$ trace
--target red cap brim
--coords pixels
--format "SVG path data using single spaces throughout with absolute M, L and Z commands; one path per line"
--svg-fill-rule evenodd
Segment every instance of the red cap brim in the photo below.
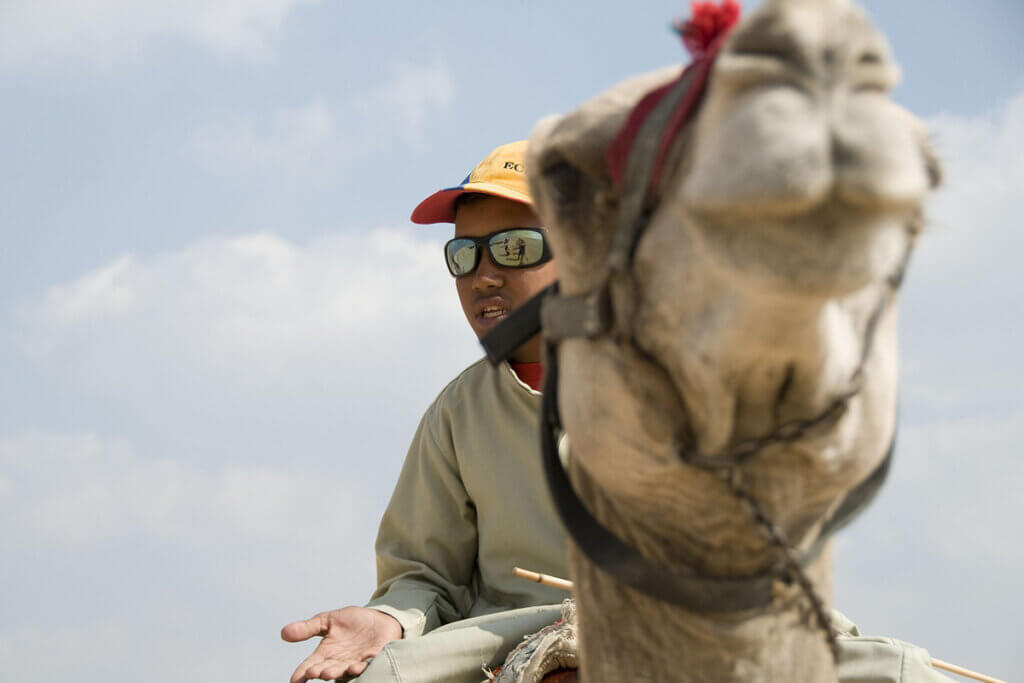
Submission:
M 411 221 L 418 224 L 455 223 L 455 200 L 467 191 L 461 186 L 452 188 L 448 188 L 438 191 L 424 199 L 412 212 Z
M 529 196 L 523 192 L 494 183 L 488 182 L 469 182 L 462 185 L 438 191 L 424 199 L 414 210 L 411 216 L 411 221 L 418 224 L 455 223 L 455 203 L 458 197 L 467 193 L 474 193 L 485 194 L 522 203 L 532 207 L 532 202 Z

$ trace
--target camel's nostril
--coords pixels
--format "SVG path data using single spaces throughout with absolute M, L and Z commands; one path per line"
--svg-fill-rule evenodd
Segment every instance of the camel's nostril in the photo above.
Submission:
M 934 189 L 939 187 L 943 181 L 943 170 L 941 162 L 930 146 L 925 149 L 924 154 L 925 166 L 930 188 Z
M 860 55 L 857 61 L 859 65 L 880 65 L 882 62 L 882 56 L 878 53 L 874 51 L 866 51 Z
M 857 159 L 853 149 L 849 145 L 845 144 L 835 137 L 833 137 L 830 149 L 830 157 L 834 168 L 840 168 L 849 166 L 855 163 Z

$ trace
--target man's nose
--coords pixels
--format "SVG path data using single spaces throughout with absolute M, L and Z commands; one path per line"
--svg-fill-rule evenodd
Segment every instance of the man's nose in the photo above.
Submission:
M 484 292 L 493 289 L 500 288 L 504 283 L 504 276 L 501 268 L 493 264 L 489 254 L 483 254 L 480 262 L 474 274 L 473 287 L 477 292 Z

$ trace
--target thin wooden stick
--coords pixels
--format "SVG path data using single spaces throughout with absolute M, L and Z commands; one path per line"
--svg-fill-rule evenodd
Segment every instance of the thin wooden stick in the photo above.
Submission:
M 523 569 L 515 566 L 512 573 L 519 577 L 545 585 L 569 591 L 573 591 L 573 582 L 568 580 Z M 941 669 L 969 678 L 987 683 L 1007 683 L 999 679 L 993 678 L 932 657 L 931 664 L 934 668 Z
M 535 572 L 523 569 L 518 567 L 514 567 L 513 574 L 519 577 L 545 585 L 569 591 L 573 591 L 573 583 L 567 580 Z
M 1005 681 L 984 675 L 944 661 L 932 658 L 931 663 L 934 668 L 941 669 L 969 678 L 988 683 L 1005 683 Z

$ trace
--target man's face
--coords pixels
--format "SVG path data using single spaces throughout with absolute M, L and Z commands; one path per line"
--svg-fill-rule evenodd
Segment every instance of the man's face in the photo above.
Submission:
M 554 260 L 530 268 L 504 268 L 493 263 L 488 253 L 483 253 L 476 271 L 456 279 L 456 286 L 463 310 L 478 339 L 503 320 L 514 310 L 555 281 L 557 275 Z M 503 229 L 515 227 L 540 227 L 539 220 L 530 207 L 521 203 L 487 195 L 482 195 L 472 201 L 460 205 L 456 213 L 455 237 L 481 237 Z M 535 362 L 540 360 L 540 339 L 539 335 L 519 348 L 512 358 L 519 362 Z

